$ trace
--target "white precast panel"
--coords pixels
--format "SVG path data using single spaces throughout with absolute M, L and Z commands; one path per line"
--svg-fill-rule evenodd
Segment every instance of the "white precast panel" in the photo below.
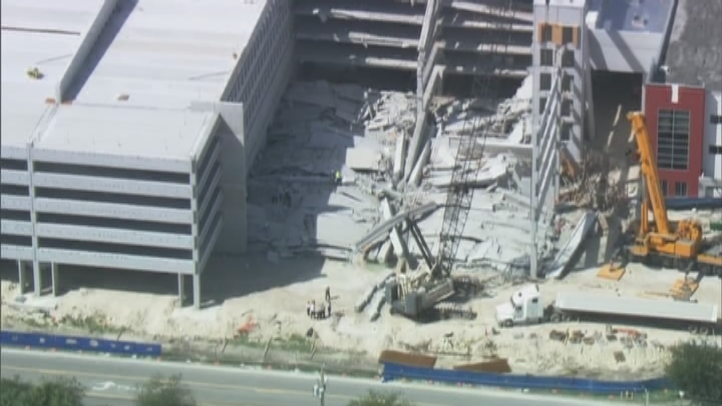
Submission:
M 701 322 L 716 322 L 718 318 L 718 306 L 713 304 L 685 302 L 661 299 L 650 299 L 586 293 L 559 293 L 555 305 L 558 309 L 599 314 L 612 314 L 635 317 L 648 317 L 663 318 Z

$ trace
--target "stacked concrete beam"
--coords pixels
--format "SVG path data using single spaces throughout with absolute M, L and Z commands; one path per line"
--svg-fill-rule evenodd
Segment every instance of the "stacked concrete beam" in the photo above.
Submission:
M 410 0 L 394 1 L 372 0 L 363 2 L 319 0 L 300 0 L 295 4 L 296 26 L 296 38 L 298 42 L 298 56 L 302 62 L 310 62 L 332 65 L 352 65 L 391 69 L 417 71 L 417 76 L 430 76 L 434 66 L 446 66 L 446 74 L 464 74 L 469 75 L 492 74 L 505 77 L 524 78 L 531 61 L 532 18 L 530 1 L 508 3 L 514 10 L 513 16 L 501 21 L 492 14 L 492 6 L 507 5 L 496 0 L 487 0 L 489 4 L 484 3 L 436 0 L 414 1 Z M 494 69 L 479 67 L 479 59 L 485 55 L 491 55 L 494 63 Z M 492 43 L 503 43 L 505 47 L 499 47 L 491 54 Z M 318 46 L 319 41 L 327 44 Z

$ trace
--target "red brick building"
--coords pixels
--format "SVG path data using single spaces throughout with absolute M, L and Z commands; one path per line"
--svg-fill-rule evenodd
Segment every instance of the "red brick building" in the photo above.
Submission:
M 703 87 L 686 86 L 673 84 L 645 84 L 644 111 L 652 146 L 656 156 L 657 164 L 662 190 L 666 196 L 674 197 L 699 196 L 699 179 L 703 172 L 703 157 L 705 133 L 705 104 L 706 92 Z

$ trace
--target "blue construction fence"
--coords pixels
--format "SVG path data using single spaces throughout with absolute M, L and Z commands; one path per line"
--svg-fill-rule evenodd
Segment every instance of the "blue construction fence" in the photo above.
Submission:
M 669 381 L 663 378 L 638 381 L 603 381 L 587 379 L 560 377 L 545 377 L 529 375 L 500 374 L 407 366 L 390 363 L 384 363 L 383 373 L 382 377 L 384 381 L 399 379 L 418 380 L 447 383 L 462 384 L 468 384 L 484 386 L 523 389 L 544 389 L 564 391 L 574 391 L 599 394 L 608 394 L 628 392 L 635 393 L 673 388 Z
M 0 331 L 0 346 L 14 346 L 44 348 L 50 348 L 62 350 L 77 350 L 107 353 L 142 356 L 161 356 L 161 344 L 153 343 L 143 343 L 127 341 L 101 339 L 97 338 L 36 333 L 19 332 L 9 331 Z

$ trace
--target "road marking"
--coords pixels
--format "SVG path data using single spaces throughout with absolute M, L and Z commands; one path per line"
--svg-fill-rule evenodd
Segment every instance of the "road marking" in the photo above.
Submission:
M 119 375 L 91 373 L 74 371 L 66 371 L 50 369 L 40 369 L 7 365 L 2 365 L 3 371 L 13 371 L 40 374 L 65 376 L 71 374 L 77 377 L 90 377 L 98 379 L 116 380 L 134 382 L 145 382 L 148 378 L 140 377 L 132 377 Z M 294 397 L 301 395 L 304 396 L 312 396 L 310 386 L 308 391 L 302 391 L 279 389 L 271 389 L 245 386 L 241 385 L 220 384 L 183 380 L 184 383 L 190 386 L 218 389 L 245 390 L 257 393 L 264 394 L 286 395 Z M 355 397 L 330 393 L 326 397 L 331 399 L 348 400 L 356 399 Z M 442 404 L 420 403 L 415 403 L 420 406 L 446 406 Z M 218 404 L 217 406 L 254 406 L 252 405 Z M 95 394 L 92 396 L 121 396 L 119 395 Z M 212 404 L 202 404 L 209 406 L 216 406 Z M 122 396 L 117 399 L 127 399 Z M 131 396 L 126 398 L 132 400 Z M 112 382 L 108 382 L 114 385 L 116 385 Z

